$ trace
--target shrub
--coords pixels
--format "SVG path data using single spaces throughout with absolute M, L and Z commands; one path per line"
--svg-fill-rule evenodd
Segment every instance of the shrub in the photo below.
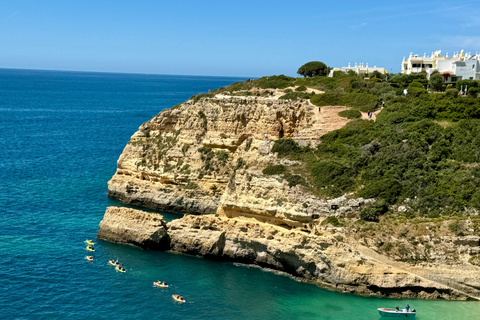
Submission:
M 469 87 L 468 90 L 468 95 L 469 95 L 475 98 L 477 97 L 479 92 L 480 92 L 480 89 L 477 87 Z
M 224 166 L 228 160 L 229 158 L 229 153 L 227 151 L 223 151 L 223 150 L 215 153 L 216 156 L 220 164 Z
M 188 184 L 183 187 L 186 189 L 196 189 L 200 187 L 196 184 L 197 183 L 192 182 L 188 182 Z
M 264 173 L 262 174 L 271 175 L 276 175 L 284 173 L 286 170 L 285 166 L 283 165 L 270 165 L 262 171 Z
M 304 85 L 302 85 L 298 87 L 294 90 L 300 92 L 308 90 L 306 89 L 308 88 Z
M 287 92 L 287 93 L 279 97 L 279 99 L 289 100 L 306 99 L 310 99 L 311 95 L 310 93 L 302 92 Z
M 350 119 L 354 119 L 361 118 L 362 114 L 357 110 L 345 110 L 338 113 L 339 116 L 344 117 Z
M 268 88 L 275 89 L 283 89 L 288 87 L 294 82 L 295 78 L 290 77 L 283 75 L 280 75 L 276 76 L 262 77 L 254 82 L 256 86 L 257 86 L 264 89 L 270 89 Z
M 423 84 L 417 81 L 414 81 L 410 83 L 408 87 L 409 89 L 412 88 L 419 88 L 424 89 L 424 88 Z
M 278 139 L 280 140 L 276 140 L 274 145 L 271 151 L 273 152 L 277 152 L 280 157 L 282 157 L 293 154 L 298 153 L 302 150 L 301 149 L 295 141 L 291 139 Z
M 329 216 L 321 223 L 324 224 L 329 224 L 335 227 L 340 227 L 344 226 L 344 222 L 343 224 L 337 217 L 333 216 Z
M 292 174 L 291 174 L 287 172 L 284 175 L 285 180 L 288 182 L 289 187 L 293 187 L 300 184 L 301 185 L 305 185 L 305 180 L 300 175 Z
M 438 73 L 435 73 L 430 76 L 430 80 L 429 83 L 433 90 L 438 91 L 442 90 L 443 83 L 443 79 L 442 75 L 437 72 Z
M 330 106 L 341 105 L 345 105 L 344 95 L 342 94 L 335 93 L 331 92 L 326 92 L 323 94 L 317 94 L 313 95 L 310 99 L 311 103 L 317 106 Z
M 373 204 L 369 207 L 364 209 L 360 214 L 360 218 L 363 220 L 368 221 L 377 222 L 379 221 L 379 217 L 384 214 L 388 211 L 388 207 L 385 202 L 381 201 L 379 201 L 374 204 Z
M 479 81 L 473 80 L 461 80 L 456 82 L 456 88 L 459 90 L 461 90 L 463 87 L 464 91 L 467 85 L 468 87 L 469 88 L 474 87 L 478 87 L 479 85 Z
M 408 91 L 408 95 L 415 97 L 417 97 L 423 94 L 427 93 L 427 91 L 422 87 L 422 88 L 414 86 L 415 87 L 410 87 L 409 85 Z
M 445 95 L 448 97 L 452 98 L 456 98 L 458 96 L 459 90 L 454 88 L 452 89 L 448 89 L 445 91 Z
M 448 225 L 449 230 L 457 236 L 463 236 L 464 234 L 464 226 L 463 222 L 459 220 L 455 220 Z

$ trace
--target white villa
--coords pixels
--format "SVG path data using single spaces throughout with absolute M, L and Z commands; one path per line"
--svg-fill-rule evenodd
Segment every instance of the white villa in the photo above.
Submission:
M 408 74 L 426 71 L 428 80 L 434 71 L 437 71 L 444 76 L 446 80 L 445 82 L 452 82 L 469 79 L 474 80 L 480 80 L 480 54 L 478 53 L 472 56 L 470 52 L 465 54 L 463 50 L 459 53 L 454 53 L 453 57 L 449 57 L 447 52 L 446 56 L 441 56 L 441 49 L 432 53 L 429 57 L 424 54 L 423 58 L 411 53 L 408 59 L 403 58 L 401 73 Z
M 384 68 L 380 68 L 375 66 L 373 67 L 369 67 L 367 62 L 365 67 L 363 63 L 359 64 L 355 63 L 355 67 L 351 67 L 349 62 L 348 67 L 335 68 L 330 70 L 328 77 L 333 77 L 333 73 L 336 71 L 342 71 L 346 73 L 351 70 L 358 74 L 366 74 L 371 73 L 375 71 L 377 71 L 383 74 L 387 74 L 387 70 Z

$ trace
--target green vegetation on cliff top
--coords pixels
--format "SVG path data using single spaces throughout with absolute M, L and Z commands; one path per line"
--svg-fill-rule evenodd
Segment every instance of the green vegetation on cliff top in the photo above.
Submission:
M 365 220 L 376 221 L 389 205 L 405 205 L 410 216 L 426 216 L 433 217 L 444 214 L 461 214 L 480 209 L 480 190 L 476 189 L 480 182 L 480 99 L 476 95 L 479 82 L 469 80 L 447 86 L 436 83 L 435 76 L 431 84 L 437 89 L 446 90 L 446 93 L 427 93 L 426 87 L 429 83 L 424 74 L 400 75 L 371 74 L 369 80 L 357 75 L 337 73 L 333 78 L 316 76 L 304 78 L 295 78 L 282 75 L 265 77 L 259 79 L 236 83 L 203 96 L 212 96 L 220 92 L 230 93 L 249 90 L 253 88 L 272 89 L 300 86 L 302 90 L 286 92 L 283 98 L 292 99 L 298 98 L 309 99 L 317 106 L 334 105 L 346 105 L 355 110 L 366 112 L 383 108 L 374 121 L 354 120 L 341 129 L 329 133 L 321 137 L 322 143 L 316 148 L 301 148 L 292 140 L 277 140 L 272 151 L 278 153 L 280 157 L 286 157 L 304 162 L 306 169 L 301 177 L 285 171 L 282 175 L 292 180 L 291 185 L 304 184 L 319 196 L 334 197 L 353 191 L 356 196 L 381 200 L 378 206 L 363 214 Z M 469 87 L 475 89 L 465 97 L 458 96 L 456 87 L 466 86 L 467 82 Z M 309 94 L 307 88 L 323 90 L 326 94 Z M 356 111 L 349 111 L 345 116 L 351 118 L 359 117 Z M 408 89 L 409 94 L 403 95 L 403 89 Z

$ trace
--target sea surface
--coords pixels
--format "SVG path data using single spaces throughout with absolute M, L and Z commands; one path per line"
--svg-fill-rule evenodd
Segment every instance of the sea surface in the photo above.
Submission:
M 123 204 L 107 197 L 107 182 L 115 172 L 117 160 L 127 142 L 140 125 L 164 109 L 186 100 L 192 95 L 244 80 L 240 78 L 43 71 L 0 69 L 0 319 L 281 319 L 380 319 L 376 308 L 410 305 L 418 311 L 417 319 L 480 319 L 480 302 L 425 301 L 408 299 L 396 300 L 362 297 L 329 291 L 257 268 L 164 252 L 144 251 L 135 247 L 108 243 L 94 238 L 107 206 Z M 93 262 L 86 261 L 85 239 L 92 239 L 96 242 Z M 127 273 L 116 272 L 108 263 L 108 259 L 117 259 L 126 267 Z M 168 281 L 170 288 L 156 288 L 151 285 L 156 280 Z M 173 301 L 171 294 L 183 294 L 187 303 L 181 304 Z M 181 217 L 174 214 L 164 213 L 169 220 Z

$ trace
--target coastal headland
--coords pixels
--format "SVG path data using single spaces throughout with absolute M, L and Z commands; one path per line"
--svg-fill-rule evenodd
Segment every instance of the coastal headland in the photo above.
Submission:
M 324 288 L 363 295 L 461 300 L 480 299 L 480 281 L 479 272 L 480 236 L 468 229 L 469 218 L 462 220 L 463 232 L 452 230 L 452 218 L 428 218 L 406 220 L 397 214 L 409 210 L 409 200 L 387 206 L 392 215 L 382 213 L 370 218 L 366 214 L 382 201 L 379 197 L 361 197 L 356 190 L 331 194 L 313 186 L 316 178 L 302 159 L 282 155 L 285 149 L 278 148 L 280 141 L 287 141 L 286 145 L 308 151 L 322 144 L 320 137 L 340 129 L 355 121 L 374 122 L 383 106 L 377 104 L 371 111 L 359 109 L 360 120 L 341 116 L 341 112 L 354 108 L 344 105 L 317 105 L 310 97 L 323 95 L 317 87 L 288 86 L 281 88 L 265 88 L 253 86 L 247 81 L 244 87 L 232 87 L 193 97 L 184 103 L 163 111 L 140 126 L 126 146 L 118 161 L 116 173 L 108 183 L 108 195 L 127 204 L 171 212 L 185 213 L 185 217 L 165 223 L 160 215 L 133 209 L 108 207 L 99 229 L 98 237 L 112 242 L 132 244 L 151 249 L 167 250 L 215 259 L 251 264 L 288 273 L 299 280 L 313 282 Z

